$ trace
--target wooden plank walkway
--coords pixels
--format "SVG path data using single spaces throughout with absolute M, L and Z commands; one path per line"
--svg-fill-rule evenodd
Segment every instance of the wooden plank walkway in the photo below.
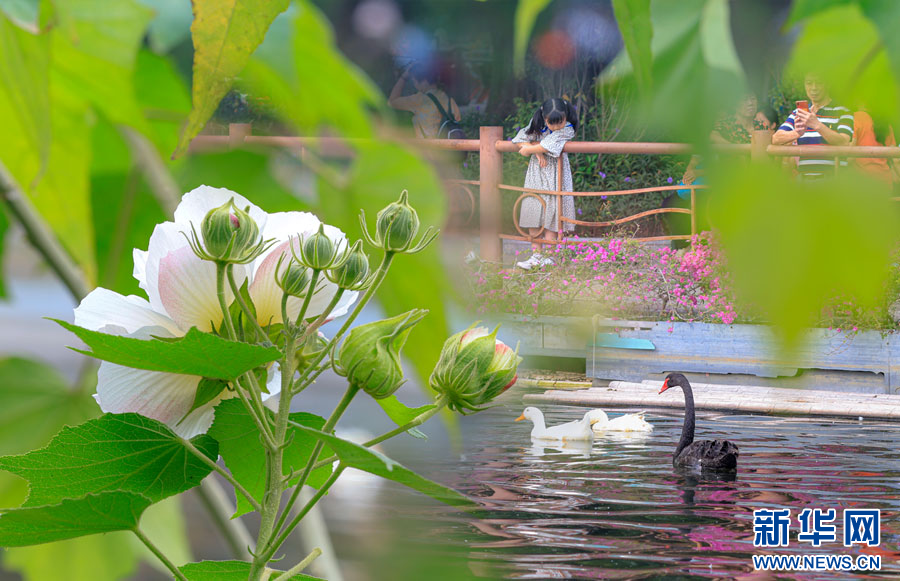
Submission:
M 753 413 L 874 418 L 900 420 L 900 395 L 852 393 L 754 386 L 692 383 L 694 398 L 697 409 L 736 411 Z M 683 408 L 684 400 L 680 389 L 673 389 L 661 394 L 657 394 L 663 382 L 654 380 L 641 382 L 612 381 L 608 387 L 589 387 L 586 382 L 583 389 L 572 389 L 571 385 L 563 386 L 569 389 L 551 389 L 544 392 L 523 395 L 526 402 L 534 402 L 577 405 L 592 407 L 615 406 L 629 406 L 643 408 Z

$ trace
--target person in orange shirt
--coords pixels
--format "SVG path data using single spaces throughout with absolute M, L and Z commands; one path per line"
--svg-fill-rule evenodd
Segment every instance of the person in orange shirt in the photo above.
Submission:
M 875 123 L 870 114 L 864 111 L 856 111 L 854 115 L 855 136 L 854 145 L 861 146 L 897 146 L 893 130 L 890 125 L 883 123 Z M 889 183 L 898 180 L 897 169 L 894 159 L 882 158 L 852 158 L 855 166 L 872 175 Z

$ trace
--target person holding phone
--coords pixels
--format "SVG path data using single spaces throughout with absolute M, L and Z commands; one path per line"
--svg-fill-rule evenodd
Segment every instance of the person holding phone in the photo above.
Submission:
M 848 108 L 834 103 L 830 95 L 828 86 L 817 73 L 808 73 L 804 79 L 804 85 L 808 100 L 797 101 L 797 107 L 773 135 L 772 142 L 775 145 L 797 144 L 802 145 L 849 145 L 854 137 L 854 115 Z M 810 180 L 820 179 L 834 173 L 835 158 L 799 157 L 798 168 L 801 179 Z M 842 159 L 841 166 L 847 166 L 847 161 Z

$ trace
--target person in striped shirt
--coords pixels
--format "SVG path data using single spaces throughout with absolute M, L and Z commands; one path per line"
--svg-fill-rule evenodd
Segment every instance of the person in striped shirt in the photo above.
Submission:
M 850 145 L 854 132 L 854 114 L 847 108 L 833 103 L 827 86 L 818 75 L 809 72 L 804 79 L 805 90 L 809 101 L 809 110 L 795 109 L 774 134 L 772 140 L 773 145 L 782 145 L 795 143 L 801 145 Z M 798 164 L 798 171 L 803 179 L 818 179 L 834 173 L 835 158 L 800 157 Z M 846 160 L 841 160 L 841 166 L 847 166 Z

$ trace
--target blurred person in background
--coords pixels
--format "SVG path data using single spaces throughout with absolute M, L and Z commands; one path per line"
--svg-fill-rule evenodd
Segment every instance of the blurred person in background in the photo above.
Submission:
M 439 130 L 445 119 L 445 114 L 457 122 L 461 121 L 461 116 L 457 102 L 438 86 L 436 72 L 431 68 L 422 63 L 413 63 L 404 70 L 392 89 L 388 99 L 388 105 L 397 110 L 410 111 L 413 115 L 412 121 L 417 137 L 431 139 L 439 138 Z M 406 96 L 402 94 L 406 84 L 411 80 L 417 92 Z

